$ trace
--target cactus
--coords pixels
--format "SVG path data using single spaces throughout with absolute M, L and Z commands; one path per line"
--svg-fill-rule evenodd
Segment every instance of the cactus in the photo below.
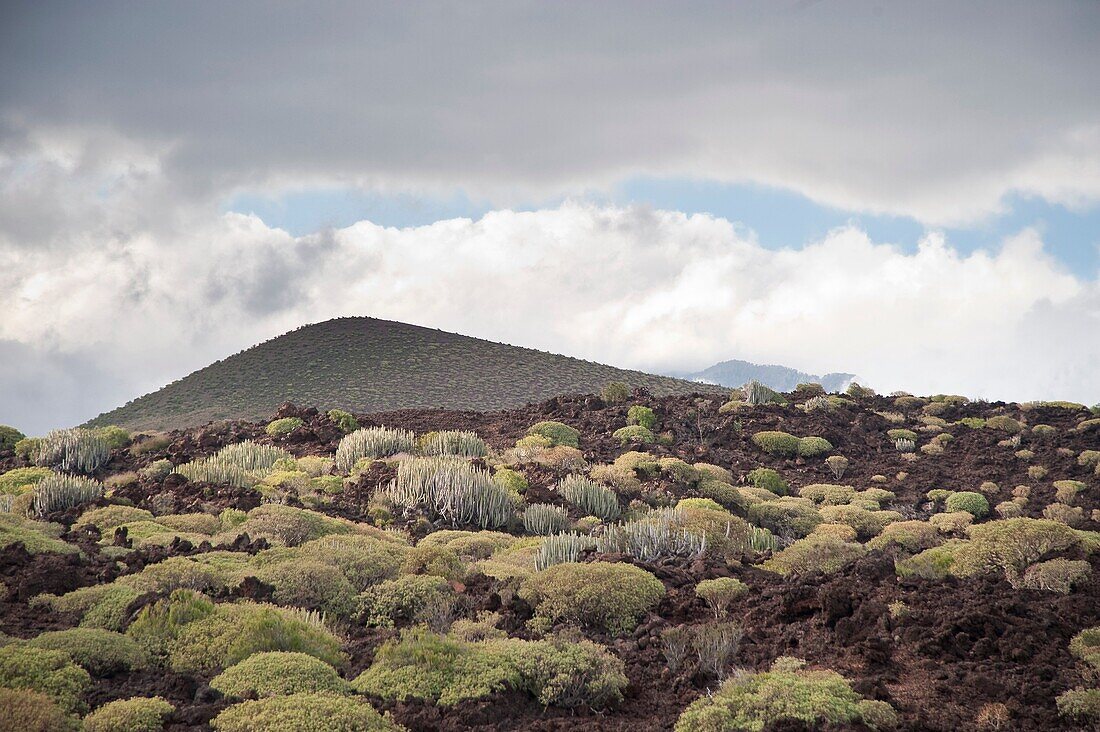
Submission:
M 441 519 L 454 525 L 476 525 L 488 530 L 507 526 L 516 515 L 512 495 L 493 480 L 489 472 L 472 466 L 464 460 L 451 457 L 405 459 L 399 466 L 397 478 L 383 490 L 382 495 L 390 501 L 395 508 L 410 513 L 424 511 L 431 519 Z
M 416 441 L 413 431 L 398 429 L 388 429 L 384 427 L 370 427 L 356 430 L 342 438 L 335 455 L 336 469 L 344 473 L 349 473 L 360 458 L 381 458 L 404 452 L 409 453 L 415 451 Z
M 579 507 L 584 514 L 592 515 L 607 521 L 612 521 L 618 518 L 621 512 L 617 495 L 612 491 L 580 475 L 572 474 L 567 476 L 559 484 L 559 489 L 563 496 L 571 503 Z
M 193 481 L 232 485 L 238 487 L 251 487 L 261 480 L 272 470 L 278 460 L 292 460 L 292 456 L 283 449 L 269 445 L 263 445 L 250 441 L 245 441 L 227 446 L 214 455 L 177 466 L 173 471 Z
M 895 445 L 898 452 L 909 453 L 916 451 L 916 442 L 911 439 L 902 437 L 895 440 Z
M 553 565 L 574 562 L 578 561 L 582 552 L 595 546 L 594 540 L 590 537 L 572 533 L 564 533 L 545 537 L 535 555 L 535 566 L 537 571 L 541 571 Z
M 549 504 L 535 504 L 530 506 L 524 511 L 523 518 L 525 530 L 529 533 L 540 535 L 549 535 L 558 534 L 566 530 L 570 524 L 569 516 L 563 508 Z
M 110 448 L 103 436 L 95 431 L 80 428 L 51 431 L 41 442 L 35 456 L 36 465 L 55 467 L 68 472 L 91 473 L 106 462 L 110 456 Z
M 104 486 L 97 481 L 73 475 L 59 474 L 45 477 L 34 488 L 32 511 L 39 518 L 58 511 L 63 511 L 80 504 L 95 500 L 103 495 Z
M 652 511 L 642 519 L 609 526 L 597 542 L 597 548 L 604 553 L 624 553 L 643 561 L 652 561 L 664 557 L 678 557 L 691 560 L 702 555 L 706 548 L 706 537 L 683 528 L 684 515 L 675 509 L 660 509 Z
M 484 442 L 476 433 L 469 431 L 441 431 L 426 434 L 421 439 L 420 449 L 422 454 L 426 456 L 455 456 L 471 458 L 482 457 L 489 453 Z
M 775 551 L 778 547 L 778 539 L 771 531 L 766 528 L 750 526 L 748 538 L 748 545 L 754 552 Z

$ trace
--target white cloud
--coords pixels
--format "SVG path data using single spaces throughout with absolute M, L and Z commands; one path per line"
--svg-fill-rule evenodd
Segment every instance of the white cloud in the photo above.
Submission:
M 732 357 L 790 365 L 814 372 L 854 371 L 880 389 L 964 393 L 991 398 L 1100 400 L 1093 364 L 1100 362 L 1100 284 L 1070 276 L 1045 252 L 1039 236 L 1029 229 L 1006 241 L 1000 251 L 961 255 L 939 236 L 927 236 L 914 253 L 871 240 L 859 228 L 841 228 L 802 250 L 766 250 L 728 221 L 701 215 L 567 203 L 558 208 L 527 213 L 497 210 L 476 221 L 460 219 L 400 230 L 362 222 L 345 229 L 296 239 L 249 216 L 192 211 L 178 228 L 86 238 L 69 257 L 0 246 L 0 287 L 8 296 L 0 333 L 23 363 L 33 362 L 88 382 L 79 405 L 66 396 L 34 406 L 12 398 L 30 375 L 0 370 L 0 420 L 35 428 L 80 421 L 122 402 L 122 387 L 135 396 L 219 358 L 301 324 L 341 315 L 368 314 L 648 370 L 697 368 Z

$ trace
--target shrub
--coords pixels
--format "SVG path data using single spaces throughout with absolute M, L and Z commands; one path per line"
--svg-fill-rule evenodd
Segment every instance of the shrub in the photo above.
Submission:
M 559 490 L 566 500 L 575 505 L 586 515 L 594 515 L 606 521 L 613 521 L 620 515 L 621 511 L 616 494 L 608 489 L 580 475 L 572 474 L 562 480 L 559 484 Z
M 945 506 L 948 512 L 964 511 L 977 518 L 985 517 L 989 512 L 989 503 L 985 496 L 980 493 L 968 491 L 960 491 L 952 494 L 945 499 Z
M 1018 434 L 1023 430 L 1024 426 L 1021 422 L 1005 415 L 996 415 L 985 420 L 985 426 L 988 428 L 1006 432 L 1010 434 Z
M 106 462 L 110 456 L 110 449 L 105 439 L 95 431 L 81 428 L 51 431 L 37 447 L 34 457 L 37 465 L 55 467 L 70 473 L 91 473 Z
M 1095 467 L 1100 468 L 1100 450 L 1083 450 L 1078 456 L 1077 461 L 1079 465 L 1086 467 Z
M 793 457 L 799 454 L 800 441 L 798 437 L 781 431 L 763 431 L 752 435 L 752 441 L 760 448 L 770 454 L 778 456 Z
M 704 472 L 689 464 L 682 459 L 669 457 L 664 457 L 657 460 L 660 472 L 668 477 L 672 482 L 681 484 L 692 485 L 697 483 L 706 476 Z
M 97 628 L 108 630 L 121 631 L 128 619 L 126 611 L 130 604 L 140 596 L 139 592 L 128 586 L 113 583 L 84 587 L 61 596 L 51 595 L 39 595 L 32 601 L 32 605 L 46 605 L 59 612 L 68 613 L 75 613 L 81 616 L 80 627 Z
M 396 620 L 412 620 L 425 609 L 449 599 L 453 593 L 452 587 L 444 578 L 432 575 L 405 575 L 392 580 L 387 580 L 368 588 L 359 595 L 356 615 L 366 625 L 392 628 Z
M 596 562 L 589 564 L 559 564 L 526 578 L 521 586 L 520 596 L 536 608 L 535 624 L 545 627 L 559 621 L 571 622 L 586 626 L 603 628 L 612 634 L 623 634 L 633 629 L 641 615 L 658 602 L 664 594 L 663 584 L 650 573 L 631 565 Z
M 22 433 L 13 427 L 6 425 L 0 425 L 0 451 L 14 450 L 16 444 L 27 437 Z
M 918 439 L 917 433 L 907 429 L 891 429 L 887 431 L 887 435 L 890 440 L 895 442 L 899 439 L 906 439 L 914 441 Z
M 1100 689 L 1074 689 L 1063 693 L 1056 698 L 1056 705 L 1060 715 L 1070 718 L 1082 723 L 1089 723 L 1093 724 L 1100 723 Z
M 1020 505 L 1013 501 L 1006 501 L 998 503 L 994 509 L 998 516 L 1003 519 L 1019 517 L 1023 515 L 1023 511 Z
M 295 546 L 308 541 L 332 534 L 347 534 L 352 532 L 354 526 L 348 522 L 332 518 L 313 511 L 275 504 L 267 504 L 248 511 L 248 518 L 235 529 L 239 533 L 248 533 L 251 538 L 263 537 L 271 539 L 288 546 Z
M 702 580 L 696 585 L 695 594 L 705 600 L 714 613 L 716 619 L 725 614 L 733 601 L 748 592 L 748 586 L 739 580 L 732 578 L 717 578 L 708 580 Z
M 210 683 L 212 687 L 227 696 L 241 698 L 257 698 L 315 692 L 345 694 L 350 692 L 350 684 L 340 677 L 333 667 L 310 655 L 294 652 L 271 651 L 254 654 L 216 676 Z
M 295 417 L 287 417 L 274 420 L 267 424 L 265 431 L 269 436 L 276 437 L 284 437 L 305 424 L 301 418 Z
M 727 670 L 739 648 L 743 633 L 741 627 L 733 623 L 707 623 L 693 628 L 692 643 L 698 656 L 700 669 L 720 679 L 724 678 Z
M 1074 586 L 1086 579 L 1092 570 L 1088 561 L 1057 558 L 1035 564 L 1028 568 L 1024 573 L 1018 585 L 1026 589 L 1045 590 L 1068 594 Z
M 543 704 L 570 708 L 584 706 L 599 709 L 615 704 L 622 699 L 622 691 L 629 683 L 621 660 L 601 646 L 586 640 L 573 643 L 555 639 L 533 642 L 510 639 L 494 642 L 494 647 L 507 653 L 519 672 L 522 687 Z
M 437 546 L 444 547 L 460 557 L 478 559 L 486 559 L 497 551 L 509 548 L 518 541 L 517 537 L 502 532 L 480 531 L 443 530 L 434 532 L 423 539 L 418 543 L 419 547 Z
M 529 485 L 523 473 L 516 470 L 502 467 L 498 467 L 493 474 L 493 480 L 504 489 L 518 496 L 522 495 L 528 489 Z
M 940 546 L 927 549 L 909 558 L 896 560 L 895 565 L 896 574 L 900 577 L 919 577 L 925 579 L 940 580 L 945 578 L 950 573 L 955 562 L 955 555 L 958 548 L 957 544 L 948 543 Z
M 337 566 L 315 560 L 300 559 L 280 562 L 265 568 L 258 573 L 259 579 L 274 586 L 273 599 L 280 604 L 289 605 L 339 616 L 351 615 L 356 603 L 356 590 Z
M 854 488 L 849 486 L 830 484 L 810 484 L 802 487 L 799 491 L 799 496 L 813 501 L 818 504 L 835 505 L 844 505 L 849 503 L 855 498 L 856 492 Z
M 1065 524 L 1044 519 L 1015 518 L 989 522 L 969 527 L 971 541 L 957 552 L 955 570 L 964 575 L 999 569 L 1004 572 L 1007 580 L 1015 587 L 1021 582 L 1024 571 L 1030 566 L 1057 552 L 1065 551 L 1078 545 L 1080 540 L 1076 533 Z
M 109 702 L 86 717 L 83 724 L 83 732 L 158 732 L 163 729 L 164 718 L 176 710 L 174 706 L 161 697 L 134 697 L 129 699 Z
M 66 714 L 49 696 L 30 689 L 16 689 L 0 688 L 0 729 L 16 732 L 78 732 L 80 725 L 77 719 Z
M 787 495 L 789 491 L 789 487 L 786 481 L 773 469 L 760 467 L 753 470 L 748 473 L 746 477 L 755 487 L 765 489 L 776 495 L 781 496 Z
M 438 576 L 453 581 L 461 581 L 466 573 L 465 567 L 458 555 L 452 548 L 443 545 L 422 542 L 407 552 L 402 568 L 402 572 L 408 574 L 421 574 Z
M 748 509 L 748 520 L 752 523 L 765 528 L 784 538 L 797 538 L 807 536 L 824 520 L 811 501 L 795 498 L 782 498 L 775 501 L 764 501 L 752 504 Z
M 42 467 L 29 467 L 25 468 L 17 468 L 6 472 L 0 475 L 0 494 L 9 494 L 16 495 L 34 487 L 45 478 L 55 474 L 51 469 Z
M 846 471 L 849 464 L 848 459 L 842 456 L 835 455 L 826 458 L 825 462 L 832 473 L 835 479 L 840 480 Z
M 651 408 L 639 405 L 634 405 L 629 408 L 627 416 L 627 421 L 628 425 L 638 425 L 650 430 L 656 425 L 656 415 Z
M 126 635 L 108 630 L 84 627 L 43 633 L 27 642 L 32 647 L 64 652 L 76 663 L 92 674 L 98 676 L 107 675 L 115 671 L 141 668 L 148 663 L 147 655 L 140 645 Z
M 420 439 L 418 445 L 421 454 L 428 456 L 453 456 L 469 458 L 483 457 L 488 454 L 487 446 L 477 434 L 471 431 L 439 431 L 425 434 Z
M 865 705 L 846 679 L 831 670 L 807 670 L 793 659 L 776 659 L 770 671 L 738 676 L 726 681 L 715 693 L 700 698 L 686 708 L 676 723 L 675 732 L 697 732 L 725 730 L 760 730 L 783 720 L 799 721 L 814 729 L 829 726 L 849 727 L 860 720 L 874 729 L 884 729 L 895 720 L 881 704 Z
M 676 508 L 681 510 L 692 509 L 704 509 L 716 511 L 725 511 L 725 508 L 717 502 L 708 498 L 685 498 L 680 500 L 676 504 Z
M 332 535 L 313 540 L 302 544 L 299 551 L 302 558 L 337 567 L 356 590 L 361 591 L 371 585 L 397 576 L 408 550 L 403 544 L 370 536 L 349 534 L 345 535 Z
M 343 433 L 348 434 L 360 428 L 357 419 L 350 413 L 346 411 L 338 409 L 332 409 L 327 412 L 328 417 Z
M 614 432 L 612 437 L 617 440 L 624 446 L 630 443 L 647 444 L 651 444 L 655 439 L 653 433 L 648 429 L 640 425 L 632 425 L 618 429 Z
M 827 522 L 847 524 L 856 530 L 858 535 L 864 539 L 878 535 L 888 524 L 901 520 L 901 514 L 895 511 L 881 510 L 870 510 L 854 505 L 844 505 L 840 506 L 822 506 L 819 511 L 822 519 Z
M 944 533 L 958 533 L 967 529 L 973 523 L 974 515 L 966 511 L 957 511 L 932 515 L 929 519 L 929 523 L 938 530 Z
M 1043 511 L 1043 517 L 1047 519 L 1058 521 L 1070 526 L 1078 526 L 1084 519 L 1084 513 L 1082 507 L 1072 507 L 1062 503 L 1052 503 L 1045 507 Z
M 867 543 L 869 549 L 884 549 L 892 545 L 899 547 L 910 554 L 914 554 L 938 545 L 943 542 L 940 533 L 935 527 L 928 523 L 920 521 L 899 521 L 888 525 L 876 536 Z
M 27 689 L 39 692 L 49 697 L 66 712 L 76 712 L 83 708 L 82 695 L 92 682 L 88 672 L 73 663 L 66 652 L 39 648 L 18 644 L 0 647 L 0 686 L 12 689 Z
M 1080 631 L 1072 638 L 1069 644 L 1069 649 L 1072 655 L 1084 661 L 1095 670 L 1100 671 L 1100 625 Z
M 1075 480 L 1059 480 L 1052 483 L 1056 490 L 1055 497 L 1059 502 L 1066 504 L 1072 504 L 1078 494 L 1087 487 L 1084 482 Z
M 163 561 L 148 565 L 139 573 L 125 576 L 117 581 L 121 584 L 127 585 L 141 592 L 158 592 L 165 593 L 180 589 L 203 591 L 226 586 L 231 578 L 217 567 L 204 564 L 187 557 L 171 557 Z
M 862 556 L 866 550 L 859 544 L 846 542 L 831 536 L 812 535 L 795 542 L 776 554 L 762 565 L 763 569 L 783 575 L 794 574 L 805 574 L 818 572 L 826 574 L 836 571 Z
M 620 381 L 614 381 L 608 383 L 601 391 L 601 396 L 606 403 L 611 404 L 617 404 L 625 401 L 629 398 L 631 393 L 628 385 Z
M 94 432 L 105 441 L 109 449 L 119 449 L 125 447 L 131 443 L 131 437 L 130 432 L 116 425 L 110 425 L 108 426 L 96 428 Z
M 827 536 L 836 538 L 846 542 L 855 542 L 857 538 L 857 534 L 856 530 L 847 524 L 833 523 L 823 523 L 816 526 L 809 536 Z
M 833 445 L 826 439 L 816 436 L 803 437 L 799 439 L 798 448 L 798 455 L 802 457 L 815 457 L 829 452 L 833 449 Z
M 532 504 L 526 508 L 523 515 L 524 527 L 527 532 L 538 535 L 544 535 L 559 534 L 568 529 L 571 523 L 568 514 L 563 508 L 548 504 Z
M 213 729 L 217 732 L 345 732 L 352 729 L 356 732 L 399 732 L 403 729 L 378 713 L 369 703 L 358 698 L 321 693 L 301 693 L 285 696 L 275 696 L 236 704 L 222 711 L 212 722 Z
M 35 485 L 32 511 L 36 516 L 43 517 L 54 512 L 63 511 L 86 502 L 93 501 L 103 495 L 104 486 L 97 481 L 73 475 L 56 474 L 45 477 Z

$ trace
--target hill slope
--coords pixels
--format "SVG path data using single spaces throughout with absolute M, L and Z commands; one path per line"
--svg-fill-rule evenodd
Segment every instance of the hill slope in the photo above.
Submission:
M 116 424 L 133 429 L 169 429 L 225 418 L 260 419 L 272 413 L 285 400 L 364 412 L 430 407 L 484 411 L 517 407 L 561 394 L 598 392 L 608 382 L 618 380 L 634 387 L 645 387 L 655 395 L 682 394 L 716 389 L 678 379 L 639 372 L 402 323 L 369 318 L 341 318 L 303 327 L 217 362 L 163 388 L 91 420 L 88 425 Z
M 800 383 L 815 382 L 821 384 L 828 392 L 843 392 L 855 378 L 856 374 L 840 373 L 831 373 L 819 376 L 778 365 L 762 365 L 740 360 L 728 360 L 716 364 L 698 372 L 684 375 L 686 379 L 731 387 L 739 387 L 754 379 L 773 389 L 784 392 L 790 392 Z

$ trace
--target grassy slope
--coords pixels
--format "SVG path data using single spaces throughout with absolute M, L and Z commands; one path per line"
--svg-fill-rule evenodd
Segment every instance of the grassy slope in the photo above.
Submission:
M 613 379 L 646 388 L 657 396 L 715 390 L 707 386 L 406 324 L 369 318 L 343 318 L 301 328 L 213 364 L 159 390 L 91 420 L 88 425 L 116 424 L 133 429 L 171 429 L 225 418 L 263 419 L 284 401 L 365 412 L 424 407 L 491 410 L 520 406 L 561 394 L 597 392 Z

